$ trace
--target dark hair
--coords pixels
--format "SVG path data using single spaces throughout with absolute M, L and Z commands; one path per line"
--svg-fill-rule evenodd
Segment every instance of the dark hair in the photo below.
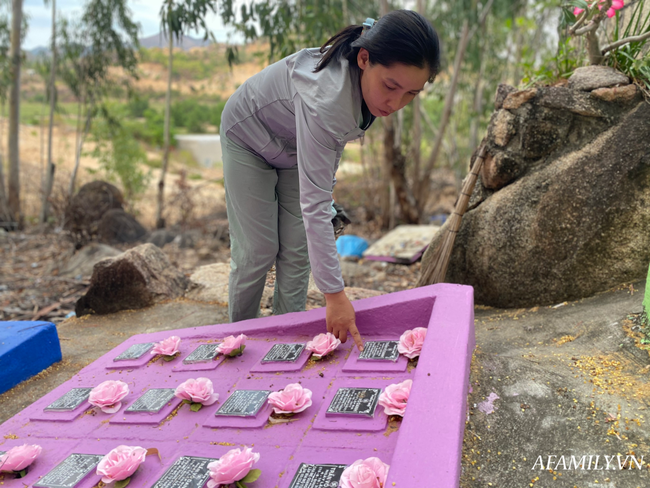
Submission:
M 433 81 L 440 68 L 440 45 L 438 35 L 428 20 L 421 15 L 411 10 L 395 10 L 380 18 L 373 27 L 363 32 L 363 27 L 358 25 L 352 25 L 343 29 L 331 38 L 321 47 L 320 52 L 325 54 L 313 71 L 317 72 L 323 69 L 334 59 L 346 58 L 352 65 L 356 66 L 356 59 L 360 48 L 366 49 L 369 53 L 369 61 L 373 64 L 377 63 L 387 67 L 397 63 L 415 66 L 421 68 L 428 67 L 430 74 L 429 81 Z

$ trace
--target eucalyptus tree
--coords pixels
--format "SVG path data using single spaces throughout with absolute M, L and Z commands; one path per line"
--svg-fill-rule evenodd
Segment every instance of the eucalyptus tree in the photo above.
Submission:
M 210 35 L 205 21 L 206 15 L 210 12 L 216 13 L 217 3 L 211 0 L 164 0 L 160 11 L 161 29 L 166 36 L 168 43 L 168 70 L 167 87 L 165 103 L 164 134 L 164 142 L 162 166 L 158 186 L 156 214 L 156 228 L 165 228 L 164 209 L 164 199 L 165 179 L 168 167 L 170 150 L 171 92 L 173 65 L 173 43 L 174 39 L 181 43 L 184 35 L 191 31 L 203 31 L 205 40 Z M 232 7 L 231 0 L 226 0 L 228 13 Z
M 42 193 L 41 210 L 39 220 L 42 224 L 46 221 L 48 216 L 49 199 L 52 190 L 55 170 L 55 167 L 52 156 L 53 142 L 53 131 L 56 97 L 55 93 L 56 87 L 57 46 L 56 45 L 56 0 L 51 0 L 52 6 L 52 24 L 50 62 L 48 93 L 50 106 L 48 129 L 47 165 L 44 177 L 42 183 Z M 44 0 L 46 5 L 48 0 Z
M 9 84 L 9 58 L 8 56 L 10 44 L 10 18 L 8 13 L 1 7 L 5 6 L 0 3 L 0 102 L 2 109 L 3 120 L 4 118 L 4 108 L 6 101 Z M 12 221 L 12 214 L 9 207 L 4 178 L 4 155 L 2 150 L 0 149 L 0 221 L 8 222 Z M 0 119 L 0 148 L 3 147 L 2 140 L 3 133 L 2 129 L 4 122 Z
M 61 77 L 64 82 L 76 99 L 78 108 L 75 151 L 75 165 L 70 179 L 69 194 L 72 196 L 79 167 L 83 144 L 91 129 L 93 118 L 105 112 L 102 105 L 109 89 L 121 81 L 128 85 L 129 81 L 136 77 L 139 25 L 131 20 L 132 15 L 126 4 L 126 0 L 90 0 L 85 6 L 80 20 L 73 23 L 63 18 L 59 30 L 59 44 L 62 56 L 60 67 Z M 115 79 L 110 72 L 110 67 L 121 67 L 125 76 L 122 80 Z
M 8 203 L 12 219 L 18 226 L 22 226 L 22 218 L 20 206 L 20 169 L 19 146 L 20 102 L 21 47 L 23 31 L 22 0 L 12 0 L 11 25 L 11 32 L 9 72 L 10 81 L 9 98 L 9 123 L 8 146 L 9 173 L 8 178 Z

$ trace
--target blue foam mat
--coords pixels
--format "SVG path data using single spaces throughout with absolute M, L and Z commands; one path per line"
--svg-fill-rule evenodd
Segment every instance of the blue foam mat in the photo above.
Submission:
M 49 322 L 41 322 L 20 321 L 6 322 L 0 321 L 0 372 L 0 394 L 10 389 L 25 380 L 37 374 L 62 359 L 60 343 L 55 325 Z

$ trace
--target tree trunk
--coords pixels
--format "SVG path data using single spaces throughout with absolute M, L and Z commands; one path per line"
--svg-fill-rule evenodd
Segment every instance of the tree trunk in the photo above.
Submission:
M 391 207 L 391 214 L 394 213 L 394 198 L 396 197 L 399 204 L 402 216 L 407 223 L 412 224 L 419 224 L 419 215 L 415 199 L 408 186 L 405 176 L 406 157 L 401 153 L 399 146 L 395 144 L 396 134 L 394 127 L 384 127 L 384 143 L 385 155 L 390 164 L 392 189 L 394 189 L 394 196 L 389 196 L 389 203 Z
M 11 62 L 10 75 L 11 84 L 10 93 L 9 120 L 8 156 L 9 164 L 8 189 L 8 203 L 13 221 L 22 227 L 22 218 L 20 210 L 20 181 L 19 172 L 20 168 L 19 145 L 20 111 L 20 79 L 21 57 L 22 0 L 12 0 Z
M 52 153 L 53 143 L 53 133 L 54 115 L 56 99 L 55 92 L 56 66 L 57 62 L 56 39 L 56 0 L 52 0 L 52 23 L 51 60 L 51 69 L 49 87 L 50 105 L 50 109 L 48 131 L 48 147 L 47 168 L 43 183 L 43 195 L 41 205 L 40 223 L 43 223 L 47 221 L 49 210 L 49 198 L 51 194 L 53 186 L 53 181 L 55 170 Z
M 76 178 L 80 164 L 80 159 L 85 138 L 89 132 L 91 124 L 93 111 L 91 107 L 87 107 L 86 118 L 83 131 L 80 131 L 78 126 L 75 153 L 75 163 L 70 181 L 69 190 L 69 196 L 71 200 L 73 198 Z M 81 113 L 81 107 L 84 102 L 83 98 L 82 101 L 79 105 L 78 120 L 78 124 L 80 123 Z
M 484 86 L 483 82 L 485 75 L 486 62 L 485 59 L 485 42 L 480 42 L 479 51 L 479 63 L 480 61 L 479 73 L 475 84 L 473 110 L 474 114 L 471 121 L 470 129 L 469 152 L 473 153 L 479 142 L 478 135 L 482 113 L 483 113 L 484 91 Z M 487 39 L 487 30 L 484 25 L 482 25 L 480 39 Z
M 392 165 L 391 156 L 394 152 L 393 143 L 394 136 L 391 137 L 390 148 L 387 144 L 387 131 L 393 131 L 393 114 L 383 118 L 384 138 L 384 150 L 381 192 L 381 224 L 382 228 L 390 228 L 391 214 L 393 210 L 390 203 L 391 199 L 391 192 L 390 183 L 392 176 Z M 389 11 L 388 0 L 381 0 L 380 9 L 381 16 L 386 15 Z
M 470 36 L 468 24 L 466 20 L 464 23 L 459 45 L 454 64 L 454 71 L 450 87 L 447 93 L 440 125 L 434 142 L 432 151 L 426 165 L 424 172 L 420 177 L 418 191 L 416 192 L 418 204 L 421 211 L 425 207 L 429 195 L 430 187 L 430 176 L 439 154 L 442 144 L 444 134 L 452 113 L 455 94 L 460 76 L 462 63 Z
M 170 128 L 171 106 L 172 69 L 173 57 L 173 34 L 171 28 L 171 24 L 168 27 L 168 41 L 169 53 L 167 89 L 166 95 L 165 106 L 164 135 L 164 150 L 161 171 L 160 179 L 158 183 L 157 208 L 156 215 L 156 227 L 160 229 L 165 227 L 165 220 L 163 216 L 165 178 L 168 166 L 170 147 Z M 171 12 L 169 12 L 169 17 L 171 20 Z

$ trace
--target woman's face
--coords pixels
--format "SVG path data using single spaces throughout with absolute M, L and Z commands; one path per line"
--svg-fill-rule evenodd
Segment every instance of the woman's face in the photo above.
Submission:
M 369 55 L 367 49 L 361 48 L 357 56 L 358 65 L 361 70 L 361 85 L 362 95 L 371 113 L 377 117 L 383 117 L 399 110 L 405 106 L 422 90 L 430 75 L 428 69 L 400 63 L 395 63 L 389 67 L 378 64 L 370 64 Z

